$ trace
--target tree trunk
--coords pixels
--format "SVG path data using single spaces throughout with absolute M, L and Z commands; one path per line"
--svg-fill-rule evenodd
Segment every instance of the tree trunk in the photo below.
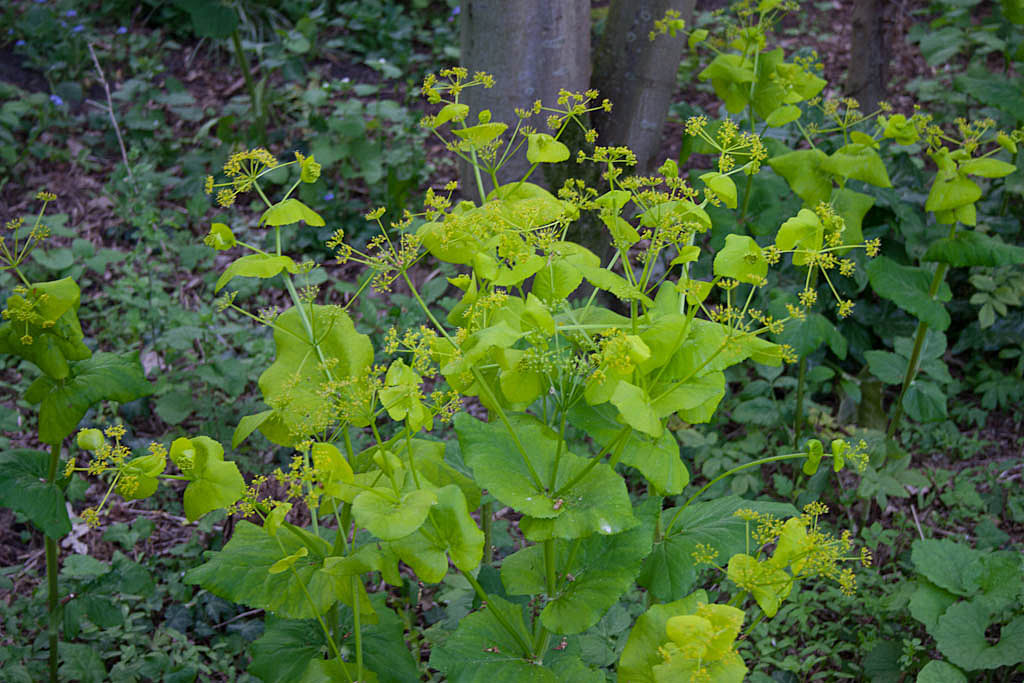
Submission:
M 863 112 L 868 113 L 877 110 L 879 102 L 885 100 L 887 95 L 886 85 L 888 78 L 888 52 L 886 43 L 883 4 L 881 0 L 855 0 L 852 17 L 851 46 L 850 63 L 846 88 L 847 94 L 859 101 Z
M 673 94 L 676 90 L 676 74 L 686 42 L 684 36 L 659 35 L 651 42 L 648 35 L 654 28 L 654 22 L 664 17 L 667 9 L 680 11 L 688 26 L 692 23 L 695 0 L 612 0 L 605 29 L 594 52 L 592 85 L 613 103 L 611 114 L 598 113 L 593 116 L 599 135 L 598 144 L 630 147 L 637 155 L 637 173 L 647 173 L 660 156 L 664 123 Z
M 496 76 L 496 86 L 490 89 L 476 87 L 466 90 L 462 101 L 471 107 L 471 123 L 475 123 L 476 112 L 489 108 L 493 120 L 508 123 L 510 134 L 517 121 L 514 111 L 516 107 L 527 109 L 539 98 L 548 106 L 554 106 L 559 90 L 584 91 L 590 86 L 590 0 L 466 0 L 461 7 L 461 62 L 470 72 L 485 71 Z M 510 182 L 522 177 L 529 167 L 524 150 L 520 151 L 499 173 L 499 182 Z M 468 164 L 460 164 L 460 185 L 464 194 L 477 200 L 472 170 Z M 531 125 L 539 131 L 545 132 L 544 114 L 531 119 Z M 539 183 L 542 174 L 535 173 L 529 180 Z M 485 182 L 488 191 L 492 188 Z

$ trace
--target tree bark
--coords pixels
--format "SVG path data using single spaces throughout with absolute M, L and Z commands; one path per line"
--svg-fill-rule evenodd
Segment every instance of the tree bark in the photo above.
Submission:
M 637 155 L 637 173 L 647 173 L 656 161 L 660 162 L 664 124 L 672 96 L 676 89 L 676 73 L 686 44 L 684 35 L 660 35 L 650 42 L 649 37 L 655 21 L 664 17 L 666 10 L 672 9 L 680 12 L 688 27 L 692 22 L 695 0 L 612 0 L 604 32 L 594 52 L 592 86 L 613 102 L 611 114 L 598 113 L 594 115 L 594 122 L 599 134 L 598 144 L 630 147 Z
M 471 124 L 480 110 L 490 109 L 493 121 L 502 121 L 509 125 L 509 136 L 517 121 L 514 111 L 516 107 L 527 109 L 539 98 L 547 105 L 554 106 L 559 90 L 584 91 L 590 86 L 590 0 L 466 0 L 461 7 L 461 62 L 470 72 L 485 71 L 496 76 L 496 86 L 490 89 L 475 87 L 466 90 L 462 101 L 471 107 Z M 499 173 L 499 182 L 510 182 L 522 177 L 530 166 L 521 150 Z M 460 164 L 460 185 L 465 195 L 477 199 L 472 171 L 468 164 Z M 546 131 L 543 114 L 530 121 L 538 131 Z M 539 182 L 542 174 L 535 173 L 529 180 Z
M 883 4 L 881 0 L 855 0 L 853 10 L 851 24 L 851 46 L 850 63 L 846 87 L 847 94 L 859 101 L 863 112 L 868 113 L 877 110 L 879 102 L 887 98 L 888 62 L 888 51 L 886 42 Z

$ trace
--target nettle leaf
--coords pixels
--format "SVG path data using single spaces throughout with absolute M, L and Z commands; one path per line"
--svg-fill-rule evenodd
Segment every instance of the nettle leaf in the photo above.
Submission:
M 527 136 L 528 140 L 527 159 L 531 164 L 542 163 L 557 163 L 565 161 L 569 158 L 570 154 L 569 148 L 549 134 L 543 133 L 532 133 Z
M 221 551 L 204 553 L 205 563 L 188 571 L 184 579 L 186 583 L 197 584 L 217 596 L 290 619 L 312 618 L 325 612 L 339 600 L 347 582 L 338 582 L 334 575 L 324 570 L 324 559 L 330 551 L 330 545 L 324 540 L 289 525 L 283 526 L 276 537 L 271 537 L 263 528 L 242 520 L 236 525 L 234 535 Z M 272 575 L 268 570 L 278 561 L 296 552 L 301 547 L 307 548 L 310 554 L 297 560 L 289 571 Z
M 620 658 L 617 670 L 620 680 L 632 683 L 657 683 L 653 668 L 666 662 L 658 650 L 669 640 L 666 627 L 670 618 L 695 613 L 699 605 L 708 603 L 708 597 L 705 591 L 699 590 L 684 598 L 670 603 L 654 605 L 638 618 L 630 633 Z
M 503 422 L 485 423 L 461 412 L 454 421 L 464 459 L 473 470 L 477 483 L 503 503 L 530 517 L 522 521 L 523 533 L 531 540 L 554 538 L 572 539 L 595 533 L 611 535 L 633 527 L 638 523 L 634 517 L 624 481 L 605 463 L 596 464 L 583 479 L 555 497 L 556 492 L 590 465 L 590 461 L 558 447 L 558 435 L 552 430 L 530 415 L 509 415 L 509 421 L 518 441 L 518 447 Z M 534 481 L 526 464 L 521 447 L 525 450 L 542 484 L 550 482 L 557 458 L 558 465 L 554 491 L 547 490 Z
M 586 538 L 576 547 L 574 542 L 559 540 L 556 544 L 556 565 L 559 569 L 560 578 L 558 591 L 541 611 L 540 618 L 545 628 L 560 634 L 580 633 L 595 625 L 613 604 L 632 587 L 642 560 L 650 552 L 654 533 L 654 519 L 660 508 L 660 498 L 650 497 L 636 511 L 637 517 L 644 520 L 643 524 L 629 531 L 611 536 L 592 535 Z M 543 546 L 534 544 L 504 559 L 501 572 L 502 580 L 509 595 L 533 595 L 546 592 L 546 585 Z
M 762 282 L 767 274 L 768 264 L 763 252 L 757 243 L 749 236 L 730 234 L 726 236 L 725 246 L 716 254 L 713 265 L 714 274 L 721 277 L 734 279 L 740 282 L 757 285 Z
M 429 665 L 442 672 L 450 683 L 559 683 L 566 681 L 585 683 L 600 683 L 605 680 L 603 673 L 589 669 L 580 660 L 573 647 L 558 649 L 558 640 L 553 640 L 550 651 L 535 656 L 528 649 L 533 640 L 532 631 L 524 615 L 524 606 L 511 603 L 496 595 L 488 594 L 486 606 L 461 620 L 455 632 L 440 645 L 432 648 Z
M 51 538 L 59 539 L 71 532 L 71 525 L 66 508 L 64 494 L 58 485 L 45 482 L 49 471 L 50 453 L 27 449 L 15 449 L 0 453 L 0 506 L 10 508 L 25 515 L 38 528 Z
M 623 425 L 616 420 L 616 411 L 607 405 L 590 406 L 578 401 L 569 411 L 568 418 L 573 425 L 591 437 L 602 449 L 615 443 L 610 452 L 621 454 L 619 462 L 638 470 L 660 495 L 678 495 L 689 482 L 689 472 L 680 457 L 679 445 L 673 433 L 666 431 L 656 440 L 629 429 L 627 437 L 622 439 Z
M 820 163 L 822 170 L 849 179 L 859 180 L 869 184 L 884 188 L 893 187 L 884 163 L 876 150 L 867 145 L 859 143 L 852 143 L 841 148 Z
M 449 485 L 437 491 L 437 504 L 431 509 L 430 514 L 421 528 L 411 535 L 393 542 L 391 546 L 398 557 L 413 569 L 419 579 L 428 583 L 439 583 L 448 572 L 448 559 L 446 553 L 450 554 L 453 564 L 463 572 L 473 571 L 479 566 L 483 551 L 484 536 L 470 515 L 463 494 L 457 485 Z
M 774 171 L 785 179 L 795 194 L 804 200 L 805 206 L 816 207 L 819 203 L 828 201 L 833 191 L 833 182 L 830 175 L 822 166 L 828 158 L 824 152 L 817 148 L 805 150 L 798 150 L 769 159 L 768 164 Z
M 934 633 L 938 648 L 951 662 L 966 670 L 992 669 L 1024 663 L 1024 649 L 1020 646 L 1024 639 L 1024 616 L 1017 616 L 1001 627 L 999 641 L 992 645 L 985 636 L 998 622 L 987 606 L 980 601 L 960 601 L 949 607 L 939 619 Z
M 332 377 L 336 379 L 362 375 L 373 361 L 373 351 L 369 337 L 357 332 L 349 316 L 339 307 L 312 305 L 304 308 L 311 325 L 316 346 L 309 339 L 298 308 L 290 308 L 277 318 L 274 325 L 275 362 L 260 375 L 259 386 L 265 401 L 273 406 L 274 414 L 260 423 L 259 430 L 272 442 L 285 446 L 292 446 L 306 436 L 319 430 L 314 418 L 325 409 L 325 403 L 318 391 L 328 377 L 320 364 L 318 350 L 329 364 Z
M 720 557 L 728 557 L 745 552 L 747 545 L 745 521 L 732 515 L 737 509 L 746 507 L 761 513 L 770 513 L 780 518 L 798 515 L 793 505 L 745 500 L 734 495 L 711 501 L 694 503 L 684 509 L 670 530 L 667 526 L 678 509 L 674 508 L 663 511 L 663 526 L 667 533 L 661 541 L 655 544 L 651 554 L 645 560 L 637 583 L 649 589 L 658 600 L 669 601 L 687 594 L 695 583 L 697 570 L 692 555 L 699 542 L 718 550 Z
M 1024 247 L 1005 243 L 994 237 L 972 230 L 964 230 L 951 237 L 940 238 L 930 244 L 921 260 L 943 262 L 955 267 L 982 266 L 994 267 L 1006 265 L 1017 265 L 1024 264 Z
M 940 288 L 936 298 L 932 299 L 928 294 L 933 275 L 920 268 L 909 266 L 903 266 L 884 256 L 878 256 L 873 259 L 866 268 L 872 288 L 880 296 L 890 300 L 925 323 L 931 328 L 942 331 L 949 327 L 950 317 L 943 303 L 952 299 L 952 292 L 944 282 Z
M 64 380 L 55 380 L 48 376 L 41 376 L 31 385 L 25 396 L 29 403 L 39 403 L 39 437 L 42 442 L 50 444 L 59 443 L 76 429 L 81 420 L 92 406 L 104 400 L 126 403 L 153 393 L 153 388 L 146 379 L 137 354 L 124 355 L 102 352 L 87 359 L 73 362 L 69 368 L 69 374 Z
M 325 221 L 320 215 L 297 199 L 288 198 L 268 208 L 260 218 L 259 225 L 266 224 L 274 227 L 304 222 L 311 226 L 325 226 Z
M 215 285 L 215 291 L 219 291 L 235 277 L 254 277 L 264 279 L 274 277 L 285 270 L 293 274 L 297 273 L 299 269 L 297 265 L 290 257 L 282 255 L 278 256 L 267 254 L 250 254 L 237 259 L 228 266 L 218 279 Z

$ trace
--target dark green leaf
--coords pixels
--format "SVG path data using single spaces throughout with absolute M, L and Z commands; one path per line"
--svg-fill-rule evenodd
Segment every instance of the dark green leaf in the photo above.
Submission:
M 46 483 L 49 469 L 50 453 L 26 449 L 16 449 L 0 454 L 0 506 L 7 507 L 26 515 L 31 522 L 51 538 L 58 539 L 71 532 L 71 525 L 66 509 L 64 494 L 57 485 Z
M 877 256 L 866 268 L 872 287 L 879 296 L 893 301 L 896 305 L 917 317 L 931 328 L 942 331 L 949 327 L 950 317 L 942 302 L 952 299 L 952 292 L 946 284 L 941 285 L 935 300 L 928 295 L 933 275 L 922 269 L 910 266 L 903 266 L 884 256 Z
M 921 260 L 944 262 L 954 267 L 1019 265 L 1024 263 L 1024 247 L 1007 244 L 991 236 L 980 233 L 975 230 L 962 230 L 953 237 L 941 238 L 931 243 Z

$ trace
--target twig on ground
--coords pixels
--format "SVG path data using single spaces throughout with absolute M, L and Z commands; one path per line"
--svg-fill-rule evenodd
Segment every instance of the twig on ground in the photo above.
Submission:
M 925 540 L 921 526 L 919 520 L 915 506 L 912 504 L 910 505 L 911 510 L 914 521 L 921 540 Z
M 88 48 L 97 72 L 100 81 L 106 93 L 108 113 L 113 125 L 115 134 L 119 144 L 122 157 L 130 179 L 134 182 L 134 175 L 131 166 L 128 161 L 126 149 L 120 129 L 114 113 L 111 92 L 103 71 L 91 43 L 89 43 Z

